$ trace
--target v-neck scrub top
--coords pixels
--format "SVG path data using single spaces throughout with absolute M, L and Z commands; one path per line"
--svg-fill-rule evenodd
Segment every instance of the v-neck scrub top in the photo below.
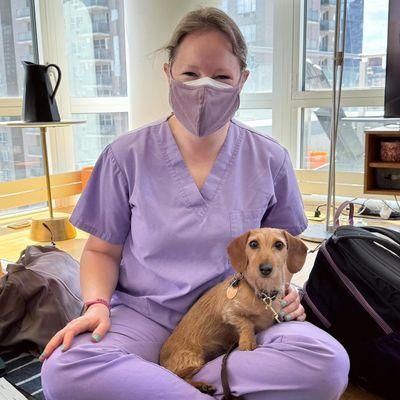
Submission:
M 302 200 L 288 152 L 274 139 L 262 135 L 232 118 L 226 137 L 203 187 L 199 190 L 185 163 L 169 126 L 167 117 L 119 137 L 104 149 L 96 163 L 90 179 L 79 200 L 70 219 L 76 227 L 110 243 L 123 245 L 118 284 L 111 301 L 112 306 L 124 304 L 169 329 L 173 329 L 188 309 L 201 294 L 233 273 L 226 251 L 227 246 L 232 239 L 249 230 L 261 227 L 272 227 L 285 229 L 293 235 L 301 233 L 307 226 Z

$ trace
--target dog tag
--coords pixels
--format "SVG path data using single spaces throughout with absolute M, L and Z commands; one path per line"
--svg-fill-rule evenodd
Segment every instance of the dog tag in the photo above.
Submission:
M 230 285 L 227 289 L 226 294 L 227 298 L 231 300 L 232 299 L 237 295 L 239 289 L 239 285 L 235 286 Z

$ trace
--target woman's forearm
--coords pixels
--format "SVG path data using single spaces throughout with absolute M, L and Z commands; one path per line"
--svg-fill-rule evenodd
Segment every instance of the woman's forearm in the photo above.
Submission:
M 119 268 L 119 264 L 116 259 L 104 253 L 91 250 L 85 250 L 83 251 L 80 263 L 80 281 L 82 298 L 85 301 L 96 298 L 103 298 L 109 302 L 118 282 Z

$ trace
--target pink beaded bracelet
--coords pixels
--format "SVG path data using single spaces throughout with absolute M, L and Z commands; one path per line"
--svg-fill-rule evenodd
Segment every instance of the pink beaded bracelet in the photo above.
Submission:
M 109 312 L 111 308 L 109 302 L 104 299 L 100 298 L 96 298 L 96 299 L 89 300 L 84 303 L 81 313 L 82 316 L 92 304 L 101 304 L 105 305 L 108 308 Z

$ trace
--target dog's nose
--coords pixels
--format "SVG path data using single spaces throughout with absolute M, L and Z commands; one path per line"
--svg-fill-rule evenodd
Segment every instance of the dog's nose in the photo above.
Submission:
M 259 267 L 260 271 L 262 275 L 267 276 L 271 274 L 273 267 L 269 264 L 261 264 Z

